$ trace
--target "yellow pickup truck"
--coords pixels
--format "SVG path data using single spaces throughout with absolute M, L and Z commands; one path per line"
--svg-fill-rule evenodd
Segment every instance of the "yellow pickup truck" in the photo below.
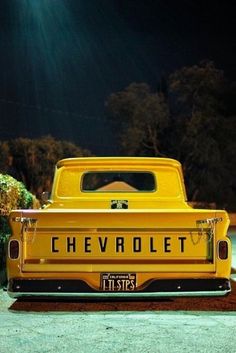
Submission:
M 224 210 L 208 210 L 194 209 L 188 205 L 181 166 L 177 160 L 162 158 L 120 157 L 90 157 L 65 159 L 57 162 L 51 196 L 44 208 L 39 210 L 22 210 L 12 211 L 9 219 L 12 232 L 8 245 L 7 267 L 8 277 L 8 293 L 13 298 L 29 296 L 48 296 L 113 297 L 120 296 L 133 297 L 144 296 L 148 297 L 169 296 L 222 296 L 230 292 L 231 246 L 227 233 L 229 218 Z

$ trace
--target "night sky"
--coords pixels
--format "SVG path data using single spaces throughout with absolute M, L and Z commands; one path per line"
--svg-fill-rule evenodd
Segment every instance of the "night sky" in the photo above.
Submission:
M 235 53 L 236 52 L 234 31 L 235 21 L 234 1 L 226 0 L 195 0 L 67 0 L 0 0 L 0 140 L 15 138 L 19 136 L 33 138 L 50 134 L 56 138 L 69 140 L 99 155 L 108 155 L 116 152 L 116 145 L 110 128 L 104 119 L 104 103 L 109 94 L 122 90 L 132 82 L 147 82 L 155 89 L 159 84 L 161 77 L 166 77 L 172 72 L 184 66 L 196 64 L 205 59 L 213 60 L 217 68 L 222 69 L 230 80 L 235 80 L 236 76 Z

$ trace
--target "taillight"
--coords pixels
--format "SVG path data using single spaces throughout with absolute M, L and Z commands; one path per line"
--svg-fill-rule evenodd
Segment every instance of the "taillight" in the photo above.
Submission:
M 220 259 L 224 260 L 228 258 L 228 242 L 226 241 L 219 241 L 218 246 L 218 255 Z
M 19 242 L 16 240 L 10 240 L 9 245 L 9 255 L 10 259 L 17 259 L 19 256 Z

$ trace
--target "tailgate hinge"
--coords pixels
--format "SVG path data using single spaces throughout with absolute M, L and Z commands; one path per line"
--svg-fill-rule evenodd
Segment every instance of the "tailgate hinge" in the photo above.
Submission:
M 21 229 L 22 240 L 24 241 L 24 236 L 25 232 L 27 234 L 29 228 L 33 228 L 33 236 L 31 237 L 28 236 L 26 239 L 27 242 L 34 242 L 36 233 L 37 225 L 37 221 L 39 220 L 35 218 L 25 217 L 15 217 L 11 219 L 13 220 L 12 221 L 21 223 L 22 224 Z

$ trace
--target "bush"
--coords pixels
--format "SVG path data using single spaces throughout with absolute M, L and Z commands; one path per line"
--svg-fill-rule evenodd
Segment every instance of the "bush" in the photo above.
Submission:
M 27 191 L 23 183 L 18 181 L 11 176 L 7 175 L 0 174 L 0 285 L 4 283 L 6 279 L 6 251 L 7 241 L 11 232 L 8 221 L 8 217 L 12 209 L 33 208 L 35 198 L 31 193 Z

